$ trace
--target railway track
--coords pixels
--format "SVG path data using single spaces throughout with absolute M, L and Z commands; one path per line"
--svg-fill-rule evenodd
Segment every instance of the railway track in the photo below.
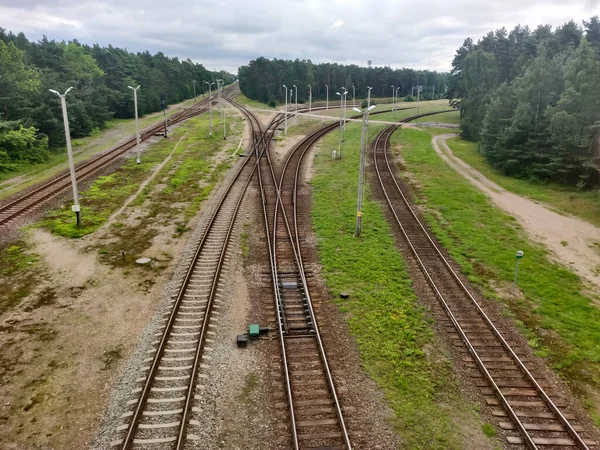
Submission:
M 0 229 L 9 225 L 14 220 L 30 213 L 52 198 L 70 189 L 71 185 L 70 175 L 68 171 L 59 175 L 53 179 L 34 188 L 28 192 L 0 207 Z M 78 182 L 88 179 L 108 166 L 127 152 L 137 146 L 135 136 L 122 144 L 110 150 L 77 165 L 75 170 Z M 184 111 L 172 115 L 168 120 L 168 125 L 172 125 L 208 111 L 208 101 L 204 100 Z M 141 132 L 141 142 L 164 130 L 164 124 L 160 123 L 153 126 Z
M 495 325 L 478 302 L 468 286 L 460 278 L 412 208 L 402 185 L 395 177 L 393 166 L 389 159 L 389 138 L 399 125 L 387 126 L 376 138 L 371 152 L 377 177 L 375 182 L 380 186 L 390 211 L 424 277 L 448 318 L 448 331 L 457 333 L 467 352 L 463 356 L 464 365 L 480 373 L 476 382 L 498 422 L 499 427 L 506 431 L 508 444 L 524 445 L 528 448 L 558 449 L 568 447 L 587 449 L 598 444 L 589 439 L 574 415 L 562 410 L 563 405 L 557 393 L 548 386 L 518 344 L 505 337 L 500 326 Z
M 223 279 L 223 268 L 234 227 L 246 191 L 257 168 L 257 159 L 248 157 L 241 164 L 219 201 L 197 243 L 196 251 L 189 262 L 189 268 L 180 282 L 178 293 L 174 296 L 170 310 L 165 314 L 163 331 L 158 333 L 154 348 L 148 351 L 153 355 L 145 361 L 148 365 L 142 368 L 140 377 L 128 403 L 131 409 L 121 417 L 127 422 L 117 428 L 117 438 L 112 444 L 124 450 L 134 448 L 156 448 L 157 443 L 165 448 L 183 449 L 187 441 L 198 440 L 200 422 L 195 417 L 203 412 L 199 401 L 202 397 L 204 370 L 209 368 L 212 337 L 219 321 L 219 305 L 218 292 Z M 262 139 L 260 122 L 251 123 L 254 137 L 251 148 L 256 148 Z
M 258 179 L 262 200 L 264 221 L 271 267 L 272 289 L 274 294 L 278 336 L 281 350 L 279 365 L 283 376 L 283 383 L 286 396 L 291 438 L 290 447 L 296 449 L 350 449 L 351 445 L 343 414 L 319 330 L 317 319 L 313 306 L 302 253 L 302 233 L 299 221 L 298 200 L 299 177 L 302 160 L 308 149 L 322 136 L 338 126 L 337 122 L 316 131 L 304 139 L 291 150 L 282 167 L 278 167 L 271 159 L 268 139 L 264 140 L 265 157 L 261 158 Z

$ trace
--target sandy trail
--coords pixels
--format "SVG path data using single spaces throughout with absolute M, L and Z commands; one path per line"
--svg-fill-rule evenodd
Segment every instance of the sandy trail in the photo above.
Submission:
M 456 137 L 455 133 L 434 136 L 432 142 L 434 149 L 440 157 L 461 174 L 472 184 L 490 197 L 495 204 L 510 214 L 516 217 L 520 223 L 535 240 L 541 242 L 552 251 L 556 259 L 595 285 L 598 291 L 600 287 L 600 277 L 597 272 L 600 265 L 600 256 L 594 248 L 594 243 L 600 241 L 600 229 L 580 219 L 555 213 L 541 204 L 510 192 L 488 179 L 481 173 L 454 155 L 446 143 L 446 139 Z M 567 243 L 566 247 L 563 242 Z

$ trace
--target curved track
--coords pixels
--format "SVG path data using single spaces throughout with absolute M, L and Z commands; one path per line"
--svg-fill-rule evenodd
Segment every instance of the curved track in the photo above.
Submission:
M 0 228 L 7 226 L 14 220 L 27 214 L 37 209 L 45 202 L 59 194 L 64 192 L 71 188 L 70 174 L 68 171 L 51 180 L 34 188 L 28 192 L 0 207 Z M 75 169 L 78 182 L 88 179 L 111 164 L 128 151 L 137 146 L 135 137 L 114 148 L 77 165 Z M 175 114 L 168 118 L 168 125 L 172 125 L 208 111 L 208 101 L 204 100 L 184 111 Z M 164 130 L 164 123 L 160 123 L 140 132 L 141 142 Z
M 509 342 L 480 305 L 467 285 L 462 281 L 411 207 L 409 202 L 394 174 L 393 165 L 389 160 L 389 138 L 399 125 L 390 125 L 378 135 L 372 148 L 372 155 L 378 183 L 381 187 L 391 213 L 420 269 L 469 353 L 464 359 L 466 366 L 478 369 L 483 378 L 479 384 L 488 404 L 493 408 L 493 415 L 505 419 L 498 426 L 507 431 L 509 444 L 524 444 L 534 450 L 540 446 L 547 448 L 577 447 L 585 450 L 596 443 L 583 439 L 581 426 L 576 425 L 574 416 L 559 409 L 560 401 L 538 376 L 531 361 L 526 359 L 517 345 Z
M 240 166 L 227 187 L 207 224 L 194 254 L 189 263 L 189 267 L 172 302 L 172 306 L 164 319 L 164 329 L 155 343 L 156 347 L 149 351 L 155 355 L 147 359 L 149 365 L 141 369 L 143 375 L 138 379 L 139 387 L 133 390 L 131 399 L 128 403 L 133 408 L 122 417 L 129 421 L 116 429 L 123 436 L 113 442 L 124 450 L 136 447 L 156 448 L 156 444 L 182 450 L 187 440 L 199 439 L 193 430 L 200 423 L 192 418 L 193 414 L 201 411 L 193 403 L 201 397 L 203 387 L 201 383 L 203 369 L 210 360 L 210 342 L 219 318 L 219 303 L 217 292 L 221 282 L 223 266 L 239 209 L 257 166 L 256 159 L 248 157 Z M 261 134 L 260 123 L 251 123 L 254 137 Z M 254 141 L 252 146 L 256 148 L 260 138 Z

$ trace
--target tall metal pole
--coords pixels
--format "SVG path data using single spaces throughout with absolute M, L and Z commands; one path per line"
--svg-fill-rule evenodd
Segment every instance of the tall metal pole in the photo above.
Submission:
M 288 106 L 288 89 L 286 85 L 282 85 L 285 89 L 285 94 L 286 104 L 284 117 L 285 119 L 284 132 L 287 137 L 287 132 L 288 126 L 287 122 Z
M 343 100 L 343 114 L 344 118 L 343 123 L 343 130 L 345 133 L 346 119 L 346 113 L 347 95 L 348 92 L 345 87 L 341 88 L 344 89 Z
M 210 84 L 207 80 L 203 82 L 208 85 L 209 91 L 209 136 L 212 137 L 212 105 L 211 86 L 216 83 L 212 82 Z
M 70 132 L 66 102 L 66 96 L 73 88 L 72 86 L 66 90 L 64 94 L 60 94 L 58 91 L 50 89 L 50 92 L 54 93 L 60 97 L 63 117 L 64 126 L 67 148 L 69 165 L 73 194 L 73 201 L 72 210 L 76 215 L 76 219 L 77 227 L 81 227 L 81 213 L 80 209 L 77 184 L 70 136 Z
M 194 99 L 195 103 L 197 101 L 196 92 L 196 87 L 195 89 L 196 84 L 196 80 L 193 80 L 193 85 Z
M 140 164 L 140 157 L 141 153 L 140 142 L 139 123 L 138 118 L 137 92 L 142 85 L 138 85 L 135 89 L 131 86 L 128 86 L 128 88 L 132 89 L 134 94 L 134 108 L 135 114 L 136 136 L 137 159 L 137 164 Z
M 392 89 L 392 95 L 393 93 L 392 100 L 392 111 L 395 111 L 395 89 L 394 85 L 391 85 Z
M 220 83 L 222 83 L 222 80 L 218 79 L 220 80 L 216 80 L 217 84 L 217 93 L 219 113 L 222 119 L 222 114 L 221 95 L 221 87 Z
M 401 87 L 396 87 L 396 103 L 398 103 L 398 91 L 400 88 Z M 396 107 L 395 111 L 396 111 L 394 115 L 394 120 L 396 120 L 398 107 Z
M 311 85 L 308 85 L 309 91 L 309 113 L 311 113 L 312 95 L 312 90 Z
M 354 107 L 355 111 L 362 113 L 362 120 L 361 143 L 360 154 L 359 173 L 359 177 L 357 199 L 357 204 L 356 225 L 355 236 L 359 237 L 361 233 L 362 223 L 362 212 L 363 190 L 365 167 L 365 160 L 368 131 L 368 114 L 375 106 L 370 106 L 362 111 Z
M 419 85 L 417 85 L 417 114 L 419 114 L 420 104 L 420 98 L 421 86 Z
M 370 110 L 370 96 L 372 88 L 373 87 L 367 86 L 368 91 L 367 102 L 367 125 L 368 123 L 368 113 Z
M 293 85 L 293 87 L 295 91 L 295 99 L 294 116 L 294 122 L 297 123 L 297 109 L 298 105 L 297 100 L 297 86 L 295 85 Z
M 328 85 L 324 85 L 326 86 L 326 110 L 328 110 L 328 106 L 329 90 Z
M 340 159 L 341 157 L 342 138 L 343 132 L 343 108 L 340 108 L 340 116 L 339 135 L 338 146 L 337 159 Z M 337 93 L 335 94 L 340 96 L 340 102 L 343 107 L 343 96 L 344 95 L 339 92 L 335 92 Z

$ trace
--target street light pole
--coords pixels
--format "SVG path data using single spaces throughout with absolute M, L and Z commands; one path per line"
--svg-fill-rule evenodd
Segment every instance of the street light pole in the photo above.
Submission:
M 417 85 L 417 114 L 419 114 L 420 104 L 420 99 L 421 85 Z
M 344 93 L 342 95 L 342 109 L 344 112 L 344 122 L 342 122 L 342 125 L 343 131 L 346 131 L 346 96 L 348 93 L 348 92 L 345 87 L 342 86 L 342 88 L 344 91 Z
M 195 103 L 197 101 L 196 92 L 196 87 L 195 89 L 196 84 L 196 80 L 193 80 L 193 85 L 194 99 Z
M 398 91 L 400 88 L 401 87 L 396 87 L 396 104 L 398 101 Z M 397 115 L 395 112 L 394 119 L 395 120 Z M 397 107 L 395 111 L 399 110 L 398 109 Z
M 210 84 L 207 80 L 203 82 L 208 85 L 209 91 L 209 136 L 212 137 L 212 105 L 211 86 L 216 83 L 212 82 Z
M 137 92 L 141 86 L 142 85 L 139 85 L 135 88 L 131 87 L 133 86 L 128 86 L 128 88 L 132 89 L 134 94 L 134 106 L 135 114 L 136 136 L 137 158 L 137 164 L 140 164 L 140 157 L 141 153 L 140 144 L 140 137 L 139 128 L 138 113 L 137 96 Z
M 293 87 L 295 91 L 295 100 L 294 117 L 294 122 L 297 123 L 297 87 L 296 85 L 293 85 Z
M 373 87 L 367 86 L 368 91 L 367 100 L 367 112 L 370 111 L 370 96 L 372 88 Z M 368 123 L 368 113 L 367 115 L 367 125 Z
M 309 113 L 311 113 L 312 95 L 312 90 L 311 85 L 308 85 L 309 91 Z
M 72 183 L 73 197 L 74 204 L 72 206 L 72 210 L 76 215 L 76 219 L 77 227 L 81 227 L 81 216 L 78 193 L 76 177 L 71 145 L 70 132 L 66 103 L 66 96 L 74 87 L 69 87 L 64 94 L 60 94 L 58 91 L 50 89 L 50 91 L 60 97 L 63 116 L 64 128 L 67 146 L 68 157 L 71 180 Z
M 352 85 L 353 95 L 353 99 L 352 106 L 354 109 L 355 105 L 355 87 L 353 83 Z
M 287 137 L 287 131 L 288 127 L 287 123 L 288 105 L 288 89 L 286 85 L 282 85 L 285 89 L 285 94 L 286 104 L 284 117 L 285 119 L 284 132 Z
M 217 85 L 217 93 L 219 112 L 219 113 L 222 118 L 222 114 L 221 95 L 221 89 L 222 87 L 220 83 L 223 83 L 223 80 L 219 79 L 217 81 L 216 79 Z
M 359 237 L 361 233 L 362 223 L 362 210 L 363 188 L 365 165 L 366 142 L 368 127 L 368 114 L 371 109 L 375 108 L 375 105 L 373 105 L 361 111 L 359 108 L 353 108 L 353 110 L 362 114 L 362 124 L 361 141 L 359 173 L 359 178 L 357 200 L 357 206 L 356 225 L 355 236 Z
M 391 85 L 392 89 L 392 95 L 393 93 L 392 99 L 393 103 L 392 104 L 392 111 L 395 111 L 395 89 L 394 85 Z
M 341 159 L 342 135 L 343 137 L 343 108 L 340 108 L 340 118 L 339 133 L 338 150 L 337 159 Z M 340 102 L 343 107 L 343 96 L 340 92 L 336 92 L 336 95 L 340 96 Z
M 328 110 L 328 106 L 329 90 L 328 85 L 324 85 L 326 86 L 326 110 Z

